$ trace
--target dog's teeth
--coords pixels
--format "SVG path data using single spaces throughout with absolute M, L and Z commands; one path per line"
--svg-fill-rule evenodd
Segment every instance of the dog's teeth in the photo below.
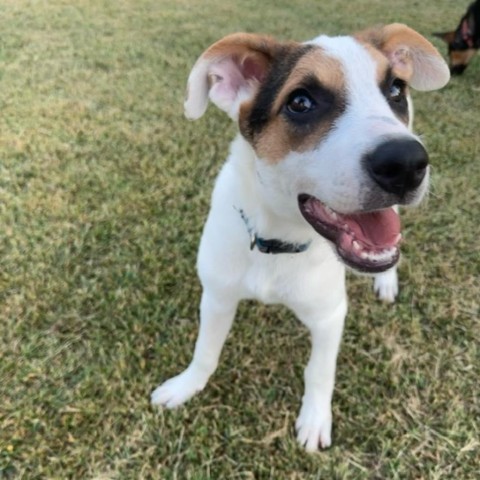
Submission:
M 337 214 L 331 208 L 327 206 L 324 206 L 325 210 L 332 219 L 337 220 L 338 218 Z
M 396 251 L 395 246 L 385 250 L 381 252 L 376 253 L 376 252 L 360 251 L 360 258 L 368 260 L 374 262 L 381 262 L 386 261 L 392 258 Z M 358 249 L 355 244 L 359 245 L 355 240 L 352 244 L 355 249 Z
M 352 243 L 353 248 L 358 251 L 362 250 L 361 249 L 361 248 L 360 244 L 356 241 L 354 240 Z

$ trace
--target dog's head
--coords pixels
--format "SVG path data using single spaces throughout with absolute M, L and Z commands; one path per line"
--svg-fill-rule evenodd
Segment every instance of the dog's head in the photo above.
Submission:
M 449 64 L 450 70 L 453 75 L 461 75 L 465 70 L 470 62 L 477 52 L 478 48 L 475 43 L 462 35 L 461 30 L 456 31 L 442 32 L 437 32 L 432 34 L 446 42 L 448 49 Z
M 449 69 L 436 49 L 423 37 L 404 25 L 394 24 L 363 32 L 354 37 L 319 37 L 307 43 L 280 43 L 269 37 L 241 33 L 228 36 L 213 45 L 199 58 L 189 77 L 185 107 L 187 118 L 199 118 L 206 110 L 208 98 L 239 124 L 240 132 L 255 150 L 257 176 L 263 198 L 280 218 L 303 217 L 318 233 L 335 243 L 338 253 L 345 263 L 359 270 L 373 272 L 390 268 L 399 258 L 400 223 L 392 205 L 418 203 L 426 190 L 428 182 L 428 156 L 419 139 L 410 132 L 411 111 L 408 89 L 431 90 L 443 87 L 449 79 Z
M 449 64 L 451 73 L 457 75 L 462 74 L 471 60 L 475 55 L 480 45 L 480 27 L 478 24 L 480 17 L 480 1 L 471 4 L 466 13 L 462 18 L 459 25 L 456 30 L 445 32 L 439 32 L 432 34 L 445 41 L 448 47 Z

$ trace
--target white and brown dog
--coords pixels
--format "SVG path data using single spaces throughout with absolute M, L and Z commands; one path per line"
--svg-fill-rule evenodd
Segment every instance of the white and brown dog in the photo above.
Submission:
M 405 25 L 393 24 L 349 36 L 332 37 L 322 36 L 305 43 L 279 42 L 269 37 L 243 33 L 227 36 L 207 49 L 194 66 L 189 78 L 185 110 L 187 118 L 196 119 L 204 115 L 209 99 L 238 123 L 240 132 L 232 144 L 230 154 L 218 177 L 199 249 L 198 269 L 203 288 L 200 310 L 200 328 L 192 361 L 186 370 L 157 388 L 152 395 L 152 403 L 176 408 L 203 388 L 216 368 L 240 299 L 257 299 L 266 303 L 281 303 L 290 308 L 311 332 L 312 353 L 304 374 L 305 392 L 296 425 L 298 441 L 310 451 L 331 445 L 331 406 L 337 355 L 347 308 L 345 265 L 362 272 L 377 273 L 376 288 L 382 298 L 392 301 L 397 289 L 395 265 L 399 258 L 400 222 L 394 206 L 418 204 L 427 190 L 429 173 L 428 155 L 419 138 L 410 131 L 412 112 L 407 87 L 425 91 L 442 88 L 449 80 L 449 68 L 429 41 Z

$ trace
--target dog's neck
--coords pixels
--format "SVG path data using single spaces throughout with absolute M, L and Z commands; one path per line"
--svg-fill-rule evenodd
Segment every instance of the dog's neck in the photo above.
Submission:
M 242 184 L 239 198 L 236 195 L 234 207 L 244 219 L 251 237 L 256 236 L 260 241 L 265 240 L 273 240 L 273 246 L 278 241 L 278 249 L 282 248 L 280 244 L 285 244 L 286 250 L 292 252 L 296 250 L 303 251 L 313 240 L 318 238 L 307 223 L 303 219 L 299 211 L 298 222 L 292 221 L 291 217 L 284 217 L 273 209 L 265 199 L 265 194 L 262 193 L 262 182 L 259 177 L 256 166 L 259 161 L 252 146 L 239 134 L 231 146 L 231 154 L 229 160 L 231 162 L 237 176 L 238 182 Z
M 309 248 L 311 241 L 304 243 L 296 243 L 288 242 L 274 238 L 261 238 L 251 225 L 248 218 L 243 210 L 239 210 L 240 215 L 250 236 L 250 250 L 258 249 L 261 253 L 272 254 L 286 254 L 301 253 L 305 251 Z

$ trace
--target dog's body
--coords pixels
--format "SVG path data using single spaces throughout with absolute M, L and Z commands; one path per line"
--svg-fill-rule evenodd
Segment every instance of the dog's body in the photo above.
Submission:
M 240 133 L 232 144 L 229 158 L 218 176 L 199 249 L 198 269 L 203 288 L 200 312 L 200 330 L 192 362 L 184 372 L 166 382 L 152 393 L 152 402 L 170 407 L 178 406 L 204 387 L 216 367 L 239 301 L 248 298 L 268 303 L 281 303 L 290 308 L 311 332 L 312 353 L 305 371 L 305 393 L 297 422 L 298 440 L 309 452 L 331 444 L 331 401 L 334 384 L 336 358 L 347 309 L 345 282 L 345 264 L 364 272 L 382 272 L 376 281 L 376 288 L 384 298 L 396 295 L 396 274 L 394 267 L 399 255 L 400 225 L 393 204 L 417 204 L 427 189 L 428 177 L 427 155 L 419 140 L 408 128 L 411 117 L 407 85 L 423 90 L 439 89 L 449 80 L 448 68 L 432 45 L 417 33 L 403 25 L 394 24 L 353 37 L 319 37 L 308 43 L 280 43 L 268 37 L 248 34 L 235 34 L 218 41 L 199 58 L 190 75 L 185 109 L 188 117 L 197 119 L 204 113 L 209 98 L 239 123 Z
M 433 34 L 446 42 L 448 46 L 448 51 L 451 74 L 462 74 L 480 47 L 480 0 L 477 0 L 469 5 L 466 12 L 461 19 L 459 25 L 455 30 L 446 32 L 437 33 Z

